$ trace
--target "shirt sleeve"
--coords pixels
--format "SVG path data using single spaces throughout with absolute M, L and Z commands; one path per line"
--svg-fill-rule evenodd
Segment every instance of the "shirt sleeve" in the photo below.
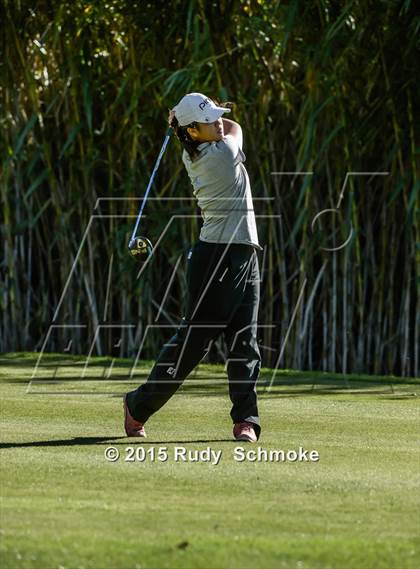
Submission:
M 242 150 L 239 146 L 237 138 L 231 135 L 225 135 L 223 139 L 217 142 L 217 147 L 228 160 L 233 162 L 235 166 L 237 163 L 245 161 L 245 156 Z

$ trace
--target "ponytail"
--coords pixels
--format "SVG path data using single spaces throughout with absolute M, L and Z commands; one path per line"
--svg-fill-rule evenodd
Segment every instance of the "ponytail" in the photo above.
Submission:
M 198 156 L 200 151 L 197 148 L 200 143 L 193 140 L 190 136 L 187 130 L 189 128 L 198 128 L 198 123 L 193 121 L 190 125 L 180 126 L 176 117 L 174 116 L 171 121 L 170 125 L 174 130 L 177 137 L 188 154 L 191 160 L 193 160 Z

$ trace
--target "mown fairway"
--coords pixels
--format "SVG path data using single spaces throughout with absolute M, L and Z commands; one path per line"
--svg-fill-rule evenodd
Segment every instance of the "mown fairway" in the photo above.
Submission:
M 80 569 L 190 568 L 399 569 L 417 567 L 420 529 L 419 483 L 419 382 L 376 378 L 374 382 L 351 376 L 344 385 L 342 378 L 319 374 L 281 374 L 274 390 L 263 390 L 264 379 L 271 377 L 268 369 L 262 373 L 260 403 L 263 431 L 259 445 L 265 449 L 316 449 L 320 455 L 319 463 L 234 462 L 232 452 L 237 443 L 231 441 L 230 406 L 226 386 L 210 387 L 209 380 L 203 380 L 203 389 L 198 389 L 199 375 L 224 377 L 223 367 L 201 366 L 198 374 L 148 424 L 148 438 L 140 443 L 146 449 L 168 447 L 169 459 L 165 462 L 125 462 L 126 447 L 140 442 L 124 437 L 121 395 L 139 382 L 123 383 L 128 363 L 116 361 L 109 380 L 102 370 L 111 360 L 99 359 L 86 375 L 92 380 L 78 381 L 81 366 L 67 358 L 68 368 L 51 379 L 52 372 L 42 368 L 37 375 L 48 379 L 29 383 L 37 355 L 4 355 L 0 361 L 2 385 L 1 426 L 1 568 Z M 196 450 L 210 447 L 223 453 L 219 464 L 174 462 L 172 452 L 177 445 Z M 113 463 L 105 461 L 104 452 L 110 445 L 120 450 L 121 458 Z M 65 360 L 53 355 L 45 361 L 55 370 Z

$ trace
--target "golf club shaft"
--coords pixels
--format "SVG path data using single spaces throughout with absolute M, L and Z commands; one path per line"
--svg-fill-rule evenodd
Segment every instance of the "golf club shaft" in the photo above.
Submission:
M 132 242 L 137 233 L 140 221 L 147 198 L 153 182 L 154 178 L 159 166 L 161 160 L 173 131 L 173 127 L 169 127 L 159 154 L 157 159 L 151 176 L 144 196 L 136 222 L 134 229 L 131 236 L 130 243 Z

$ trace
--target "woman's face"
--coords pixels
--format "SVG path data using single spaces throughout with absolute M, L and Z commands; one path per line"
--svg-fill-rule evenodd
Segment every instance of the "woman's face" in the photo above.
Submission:
M 213 123 L 197 123 L 198 128 L 188 128 L 187 130 L 193 140 L 197 142 L 209 142 L 218 141 L 222 139 L 224 133 L 223 130 L 223 122 L 221 117 Z

